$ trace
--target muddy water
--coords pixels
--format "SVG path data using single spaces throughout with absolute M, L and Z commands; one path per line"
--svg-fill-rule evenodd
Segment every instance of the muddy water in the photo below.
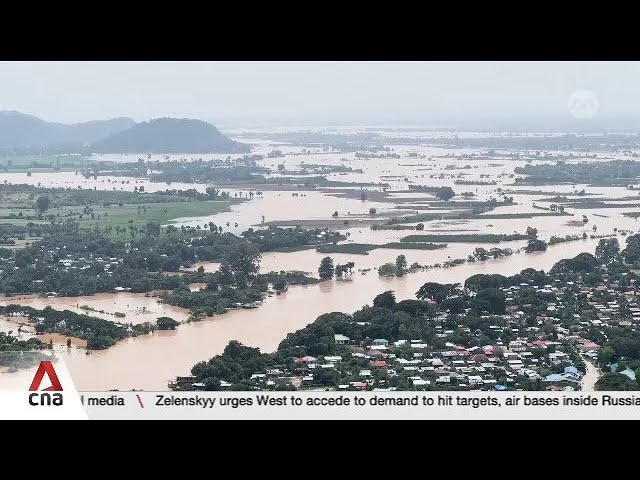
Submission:
M 29 319 L 25 317 L 7 316 L 0 316 L 0 332 L 8 333 L 10 330 L 12 333 L 12 335 L 16 336 L 21 339 L 23 339 L 22 334 L 24 333 L 18 334 L 17 331 L 20 325 L 21 324 L 27 324 L 23 326 L 25 339 L 34 333 L 34 328 L 30 324 Z
M 478 273 L 491 273 L 512 274 L 532 266 L 539 269 L 548 269 L 560 259 L 573 256 L 582 251 L 594 252 L 596 241 L 590 241 L 557 245 L 542 253 L 514 255 L 507 258 L 449 268 L 414 273 L 401 278 L 385 279 L 372 272 L 367 275 L 354 274 L 349 281 L 332 281 L 313 286 L 293 287 L 280 296 L 267 297 L 263 306 L 257 309 L 237 310 L 196 323 L 182 325 L 175 331 L 156 332 L 150 335 L 123 340 L 108 350 L 91 352 L 90 356 L 74 349 L 62 353 L 78 388 L 82 390 L 127 389 L 166 390 L 168 380 L 177 375 L 186 374 L 194 364 L 220 353 L 230 340 L 238 340 L 248 345 L 260 347 L 264 351 L 273 351 L 288 332 L 294 331 L 310 323 L 323 313 L 334 311 L 351 312 L 371 303 L 374 296 L 386 290 L 394 290 L 398 299 L 413 298 L 419 287 L 426 281 L 451 282 L 462 282 L 471 275 Z
M 220 262 L 196 262 L 195 264 L 190 267 L 182 269 L 188 271 L 195 271 L 201 266 L 208 272 L 213 272 L 217 270 L 220 266 Z
M 591 392 L 595 390 L 595 384 L 598 380 L 600 376 L 598 368 L 590 361 L 585 360 L 586 368 L 585 374 L 581 380 L 582 391 Z
M 31 295 L 6 298 L 0 299 L 0 304 L 7 305 L 12 303 L 29 306 L 40 310 L 48 306 L 57 310 L 68 310 L 80 314 L 85 314 L 116 322 L 138 324 L 146 322 L 155 323 L 158 317 L 165 316 L 171 317 L 178 321 L 185 321 L 190 315 L 189 310 L 178 307 L 159 303 L 157 298 L 151 296 L 147 297 L 143 294 L 124 293 L 103 294 L 81 297 L 57 297 L 45 298 Z M 126 317 L 115 317 L 114 312 L 124 313 Z M 87 306 L 94 310 L 81 309 L 81 306 Z
M 381 215 L 386 211 L 395 212 L 393 205 L 377 202 L 364 202 L 358 199 L 332 197 L 319 192 L 292 192 L 264 191 L 262 197 L 233 206 L 230 211 L 209 216 L 197 217 L 191 217 L 187 219 L 175 219 L 176 224 L 188 226 L 203 225 L 211 221 L 219 225 L 223 225 L 224 231 L 237 232 L 242 232 L 253 226 L 259 225 L 263 222 L 294 219 L 331 220 L 333 213 L 337 211 L 341 220 L 357 215 L 367 216 L 370 208 L 376 208 Z M 231 223 L 227 228 L 226 222 Z M 234 227 L 237 222 L 239 227 Z
M 337 311 L 351 312 L 372 301 L 375 294 L 394 289 L 399 299 L 411 298 L 425 281 L 459 282 L 476 273 L 512 274 L 529 267 L 548 270 L 557 261 L 585 251 L 593 252 L 597 241 L 589 239 L 552 246 L 545 253 L 517 254 L 502 259 L 410 274 L 402 278 L 387 279 L 370 270 L 366 275 L 356 271 L 350 278 L 304 287 L 293 287 L 280 296 L 268 297 L 260 309 L 238 310 L 200 322 L 182 325 L 175 331 L 165 331 L 120 342 L 112 348 L 87 355 L 80 349 L 60 349 L 79 389 L 92 390 L 142 388 L 148 390 L 166 390 L 167 381 L 177 375 L 188 373 L 192 365 L 219 353 L 229 341 L 234 339 L 269 351 L 274 350 L 287 333 L 303 327 L 322 313 Z M 499 197 L 497 189 L 512 190 L 516 205 L 498 207 L 492 213 L 540 213 L 533 204 L 549 207 L 539 199 L 553 195 L 544 192 L 572 192 L 585 189 L 588 195 L 607 197 L 631 196 L 635 193 L 622 188 L 592 187 L 583 185 L 513 186 L 513 169 L 526 163 L 520 160 L 496 159 L 489 160 L 442 158 L 448 156 L 477 154 L 477 150 L 398 145 L 392 147 L 404 157 L 397 159 L 356 159 L 354 153 L 328 153 L 300 154 L 301 148 L 280 145 L 258 139 L 257 152 L 264 153 L 276 147 L 287 154 L 285 158 L 265 159 L 259 163 L 274 169 L 282 162 L 288 170 L 302 169 L 304 164 L 345 165 L 363 172 L 331 173 L 326 176 L 331 180 L 361 182 L 387 182 L 392 190 L 405 190 L 392 196 L 412 199 L 406 204 L 375 202 L 341 198 L 317 192 L 293 192 L 264 191 L 263 196 L 234 206 L 231 211 L 208 217 L 182 219 L 179 223 L 194 225 L 211 221 L 236 234 L 261 221 L 280 220 L 329 219 L 335 210 L 342 217 L 350 215 L 368 215 L 369 208 L 376 208 L 379 218 L 399 206 L 410 209 L 428 204 L 430 196 L 408 191 L 408 185 L 451 186 L 457 193 L 472 192 L 476 201 Z M 592 226 L 597 225 L 597 233 L 612 233 L 614 228 L 638 230 L 638 221 L 620 216 L 624 212 L 640 209 L 567 209 L 574 217 L 539 217 L 520 219 L 435 220 L 425 223 L 425 233 L 503 233 L 524 232 L 528 225 L 537 228 L 540 238 L 547 239 L 552 235 L 593 233 Z M 79 298 L 26 298 L 19 302 L 41 308 L 47 305 L 116 320 L 115 311 L 127 314 L 121 321 L 136 323 L 155 320 L 159 315 L 184 320 L 190 315 L 186 310 L 158 304 L 155 298 L 122 293 Z M 195 188 L 203 192 L 207 185 L 181 184 L 153 184 L 144 179 L 113 177 L 84 178 L 71 172 L 0 174 L 0 182 L 106 190 L 133 190 L 135 186 L 144 186 L 146 191 Z M 468 256 L 476 246 L 518 249 L 526 243 L 522 241 L 495 244 L 449 243 L 447 249 L 430 251 L 377 249 L 367 255 L 331 254 L 335 263 L 356 262 L 356 269 L 375 268 L 403 253 L 409 263 L 433 264 Z M 312 250 L 284 254 L 264 253 L 261 268 L 262 272 L 294 269 L 315 273 L 323 255 Z M 414 231 L 373 231 L 367 228 L 357 227 L 343 230 L 351 242 L 382 243 L 396 241 Z M 496 185 L 460 185 L 456 180 L 496 181 Z M 582 219 L 585 214 L 589 223 L 577 227 L 565 225 L 568 220 Z M 102 158 L 119 161 L 136 161 L 139 155 Z M 18 328 L 0 320 L 0 331 Z M 202 264 L 208 272 L 217 269 L 219 263 Z M 80 310 L 83 304 L 106 313 Z M 540 190 L 540 195 L 517 193 L 524 190 Z M 426 158 L 407 158 L 408 152 L 416 152 Z M 436 212 L 447 213 L 435 204 Z M 594 212 L 609 218 L 595 217 Z

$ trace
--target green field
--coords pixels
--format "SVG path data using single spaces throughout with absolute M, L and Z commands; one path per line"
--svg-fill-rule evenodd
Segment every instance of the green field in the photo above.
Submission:
M 84 213 L 80 220 L 79 216 L 82 212 L 82 208 L 75 207 L 76 212 L 81 228 L 92 228 L 96 226 L 103 228 L 107 225 L 116 226 L 126 226 L 130 225 L 143 226 L 150 222 L 162 224 L 170 223 L 176 219 L 184 217 L 206 216 L 229 211 L 232 201 L 220 201 L 178 202 L 139 204 L 124 204 L 123 206 L 93 207 L 94 218 Z M 69 206 L 53 210 L 69 210 Z
M 52 215 L 57 223 L 70 219 L 78 222 L 81 229 L 93 229 L 97 226 L 102 230 L 108 226 L 112 226 L 111 237 L 130 238 L 129 226 L 142 228 L 148 223 L 168 224 L 178 218 L 214 215 L 218 213 L 229 211 L 232 204 L 237 203 L 237 200 L 216 200 L 210 201 L 176 202 L 114 205 L 108 206 L 93 206 L 86 210 L 82 207 L 76 206 L 66 206 L 48 209 L 41 219 L 23 218 L 5 218 L 9 214 L 18 214 L 17 210 L 0 209 L 0 223 L 11 224 L 25 226 L 29 223 L 49 223 Z M 32 208 L 23 208 L 19 210 L 25 218 L 37 215 L 36 211 Z M 126 233 L 115 234 L 115 227 L 123 227 L 127 229 Z
M 79 155 L 65 155 L 53 156 L 22 156 L 0 157 L 0 172 L 13 173 L 24 173 L 28 172 L 39 173 L 43 173 L 59 171 L 77 171 L 87 164 L 89 158 Z

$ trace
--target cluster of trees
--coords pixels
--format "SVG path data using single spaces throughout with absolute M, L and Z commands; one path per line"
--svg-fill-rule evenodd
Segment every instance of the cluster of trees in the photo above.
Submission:
M 192 369 L 192 374 L 205 384 L 205 390 L 211 391 L 220 390 L 220 381 L 224 380 L 233 384 L 231 390 L 251 390 L 250 378 L 253 373 L 264 370 L 273 363 L 271 356 L 266 354 L 262 354 L 258 348 L 247 347 L 236 341 L 231 341 L 225 348 L 222 354 L 205 361 L 197 363 Z
M 268 173 L 268 169 L 257 166 L 256 161 L 260 156 L 251 155 L 233 159 L 232 158 L 204 160 L 200 158 L 189 161 L 183 159 L 167 161 L 145 161 L 141 159 L 136 162 L 121 163 L 105 162 L 87 165 L 82 171 L 82 175 L 86 177 L 96 177 L 100 175 L 119 176 L 129 176 L 139 178 L 148 178 L 153 182 L 163 182 L 169 184 L 173 182 L 192 183 L 245 182 L 256 183 L 265 183 L 266 179 L 263 174 Z
M 378 268 L 378 275 L 389 277 L 394 276 L 403 276 L 407 272 L 408 266 L 407 261 L 405 255 L 400 254 L 396 258 L 395 263 L 386 263 Z
M 533 239 L 529 240 L 527 245 L 524 249 L 526 253 L 530 253 L 534 252 L 539 251 L 543 252 L 547 250 L 547 244 L 545 241 L 538 239 Z
M 21 368 L 29 368 L 38 365 L 41 360 L 52 360 L 52 358 L 45 352 L 53 347 L 50 343 L 44 343 L 38 339 L 33 337 L 26 340 L 19 339 L 18 337 L 14 336 L 12 331 L 7 332 L 0 332 L 0 367 L 6 368 L 10 371 L 14 371 Z
M 87 349 L 104 349 L 114 345 L 117 341 L 129 337 L 148 333 L 153 331 L 155 327 L 148 323 L 133 325 L 126 325 L 82 314 L 78 314 L 67 310 L 61 311 L 55 310 L 48 306 L 41 310 L 26 306 L 11 304 L 6 306 L 0 306 L 0 314 L 7 315 L 19 314 L 28 318 L 35 324 L 35 329 L 37 334 L 50 333 L 58 333 L 87 340 Z
M 413 190 L 418 191 L 430 193 L 440 200 L 447 201 L 454 197 L 455 193 L 453 189 L 449 186 L 437 187 L 421 185 L 417 185 L 409 184 L 409 190 Z
M 599 378 L 594 387 L 596 391 L 636 391 L 640 390 L 640 385 L 637 380 L 633 380 L 626 375 L 619 373 L 606 373 Z M 640 371 L 635 375 L 637 376 Z
M 336 264 L 335 269 L 335 275 L 339 278 L 346 274 L 347 274 L 351 275 L 353 272 L 353 268 L 355 268 L 355 262 L 350 261 L 344 264 Z
M 626 247 L 622 250 L 621 255 L 625 262 L 629 264 L 636 264 L 640 263 L 640 235 L 636 234 L 637 235 L 628 236 L 626 240 Z
M 509 256 L 513 254 L 513 250 L 508 248 L 503 249 L 496 247 L 492 248 L 488 250 L 479 246 L 474 249 L 474 253 L 467 258 L 468 261 L 485 261 L 491 258 L 495 259 L 504 257 L 505 256 Z
M 635 391 L 640 390 L 640 333 L 628 327 L 611 327 L 604 330 L 606 340 L 598 352 L 598 364 L 606 373 L 599 378 L 595 385 L 595 390 L 610 391 Z M 619 372 L 630 370 L 635 374 L 635 381 L 627 375 Z M 615 368 L 614 373 L 610 370 Z
M 162 316 L 164 317 L 159 317 L 156 321 L 156 325 L 159 331 L 160 330 L 173 330 L 177 329 L 175 328 L 181 323 L 170 317 L 166 317 Z
M 549 238 L 548 245 L 553 245 L 566 242 L 575 241 L 589 238 L 585 231 L 582 235 L 573 235 L 557 236 L 553 235 Z
M 176 289 L 186 284 L 183 275 L 163 275 L 162 272 L 176 272 L 199 261 L 218 261 L 222 263 L 220 279 L 215 280 L 222 285 L 244 285 L 257 275 L 262 251 L 319 243 L 334 238 L 338 234 L 297 228 L 283 229 L 273 227 L 265 231 L 247 231 L 241 237 L 228 233 L 220 234 L 217 228 L 197 236 L 177 231 L 169 236 L 152 235 L 134 238 L 128 243 L 95 235 L 73 235 L 61 234 L 46 237 L 20 250 L 0 249 L 0 292 L 11 294 L 55 292 L 62 295 L 90 295 L 95 293 L 112 291 L 116 287 L 130 288 L 134 292 L 145 292 L 157 289 Z M 65 266 L 61 261 L 72 261 L 70 267 Z
M 275 291 L 284 291 L 288 285 L 304 285 L 317 283 L 318 279 L 306 275 L 302 272 L 295 271 L 289 272 L 272 272 L 264 274 L 251 273 L 255 266 L 246 265 L 247 269 L 237 269 L 224 263 L 218 271 L 211 273 L 200 272 L 197 277 L 191 278 L 191 280 L 206 283 L 206 288 L 201 291 L 190 291 L 187 282 L 170 292 L 161 293 L 162 300 L 169 304 L 191 309 L 194 321 L 202 318 L 224 313 L 230 309 L 237 308 L 262 300 L 263 296 L 271 283 Z
M 161 294 L 161 298 L 167 303 L 185 308 L 191 309 L 196 319 L 202 316 L 211 316 L 224 313 L 229 309 L 241 305 L 262 300 L 262 294 L 266 291 L 268 286 L 266 282 L 255 281 L 250 285 L 246 283 L 243 286 L 240 279 L 235 287 L 228 285 L 221 285 L 215 280 L 211 280 L 207 285 L 206 290 L 191 292 L 188 287 L 182 287 L 171 292 Z M 217 276 L 219 282 L 220 276 Z
M 0 184 L 0 195 L 6 198 L 19 197 L 24 198 L 25 194 L 29 200 L 34 201 L 34 207 L 43 212 L 51 207 L 72 206 L 95 206 L 100 205 L 105 206 L 131 204 L 181 202 L 188 202 L 198 198 L 215 199 L 229 196 L 218 189 L 212 189 L 218 193 L 212 196 L 209 188 L 207 188 L 207 195 L 203 195 L 194 189 L 182 190 L 171 190 L 159 191 L 152 193 L 144 193 L 144 186 L 135 186 L 134 192 L 118 190 L 100 190 L 76 188 L 48 187 L 37 186 L 26 184 Z
M 449 200 L 455 196 L 455 194 L 454 190 L 450 187 L 446 186 L 447 187 L 438 187 L 435 191 L 434 193 L 437 198 L 444 201 L 448 201 Z
M 0 224 L 0 238 L 3 244 L 16 244 L 14 239 L 23 240 L 28 238 L 61 235 L 78 235 L 80 231 L 79 223 L 66 218 L 64 222 L 39 223 L 30 221 L 25 224 L 5 223 Z M 19 214 L 16 218 L 20 219 Z
M 577 184 L 622 185 L 627 186 L 631 179 L 640 178 L 640 162 L 621 160 L 613 160 L 611 161 L 587 162 L 572 163 L 558 162 L 554 164 L 548 163 L 532 165 L 528 164 L 522 167 L 516 167 L 514 171 L 517 174 L 527 175 L 527 183 L 540 183 L 551 182 L 555 184 L 562 182 Z
M 153 182 L 164 182 L 169 184 L 173 182 L 188 183 L 231 182 L 265 183 L 265 177 L 259 173 L 268 173 L 268 169 L 252 165 L 221 166 L 215 162 L 192 162 L 188 163 L 168 162 L 163 162 L 161 168 L 161 172 L 150 174 L 149 179 Z
M 286 286 L 287 285 L 304 285 L 315 284 L 320 281 L 314 277 L 307 276 L 304 272 L 298 271 L 285 271 L 275 272 L 273 271 L 265 274 L 260 274 L 259 278 L 264 280 L 265 282 L 272 283 L 277 290 L 283 290 L 284 288 L 279 288 L 275 287 L 276 283 Z
M 47 345 L 42 342 L 38 339 L 33 337 L 26 340 L 22 340 L 12 335 L 12 331 L 8 332 L 0 332 L 0 357 L 0 361 L 2 361 L 5 352 L 14 351 L 22 351 L 39 350 L 47 348 Z
M 478 282 L 465 283 L 465 290 L 461 289 L 459 284 L 441 284 L 434 282 L 426 282 L 416 293 L 417 298 L 434 302 L 442 311 L 448 311 L 453 314 L 460 314 L 468 309 L 472 310 L 478 314 L 485 312 L 496 314 L 505 314 L 506 299 L 498 284 L 490 281 L 486 283 L 483 278 Z M 475 277 L 485 276 L 480 274 Z
M 291 228 L 282 228 L 271 226 L 265 230 L 255 230 L 251 228 L 241 234 L 243 238 L 255 245 L 260 252 L 273 251 L 284 251 L 298 247 L 321 245 L 327 243 L 334 244 L 341 240 L 347 239 L 344 235 L 324 229 L 304 229 L 299 227 Z
M 334 266 L 333 259 L 330 257 L 324 257 L 321 261 L 320 265 L 318 269 L 318 274 L 321 281 L 333 279 L 334 275 L 339 278 L 346 274 L 352 274 L 355 267 L 355 262 L 350 261 L 344 264 L 338 264 Z

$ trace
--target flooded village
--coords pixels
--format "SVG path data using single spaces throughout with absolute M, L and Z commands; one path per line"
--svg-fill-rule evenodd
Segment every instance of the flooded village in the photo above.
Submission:
M 246 129 L 224 132 L 249 151 L 238 154 L 94 154 L 61 168 L 30 163 L 20 166 L 0 158 L 0 270 L 0 332 L 22 341 L 37 338 L 64 361 L 79 390 L 255 389 L 416 390 L 592 390 L 601 378 L 610 389 L 631 389 L 623 378 L 635 383 L 640 354 L 635 345 L 640 309 L 636 297 L 640 167 L 635 139 L 612 142 L 587 138 L 579 145 L 551 136 L 454 135 L 425 132 L 410 137 L 400 130 L 348 132 L 292 130 L 288 132 Z M 443 294 L 434 285 L 451 285 Z

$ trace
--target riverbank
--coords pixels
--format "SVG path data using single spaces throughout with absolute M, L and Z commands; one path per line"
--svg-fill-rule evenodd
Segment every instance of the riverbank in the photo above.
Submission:
M 561 259 L 573 257 L 581 252 L 594 252 L 598 240 L 587 240 L 580 243 L 561 244 L 542 252 L 511 256 L 483 262 L 467 263 L 454 268 L 421 271 L 401 277 L 387 278 L 376 275 L 354 275 L 349 282 L 328 281 L 314 285 L 290 287 L 286 292 L 266 298 L 262 306 L 256 309 L 239 309 L 201 321 L 181 325 L 176 331 L 157 331 L 150 335 L 124 339 L 107 350 L 97 351 L 85 356 L 82 350 L 72 349 L 62 354 L 80 390 L 137 389 L 166 391 L 168 379 L 187 374 L 195 363 L 219 354 L 232 339 L 249 346 L 259 347 L 264 352 L 273 352 L 286 335 L 311 323 L 321 314 L 337 311 L 351 312 L 363 305 L 370 304 L 374 296 L 386 290 L 393 290 L 398 300 L 415 298 L 415 293 L 425 282 L 432 281 L 443 283 L 463 283 L 466 278 L 478 273 L 497 273 L 511 275 L 530 267 L 547 270 Z

